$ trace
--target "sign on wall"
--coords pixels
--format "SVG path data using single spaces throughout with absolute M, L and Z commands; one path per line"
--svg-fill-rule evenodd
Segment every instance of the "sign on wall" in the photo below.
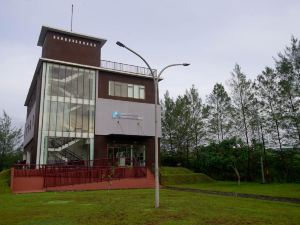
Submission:
M 116 111 L 112 112 L 112 118 L 115 119 L 125 119 L 138 120 L 142 120 L 143 118 L 137 114 L 123 113 L 117 112 L 119 111 Z

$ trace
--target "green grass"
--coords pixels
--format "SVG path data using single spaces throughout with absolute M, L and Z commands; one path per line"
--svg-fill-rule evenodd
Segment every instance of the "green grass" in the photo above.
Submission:
M 0 194 L 0 224 L 10 225 L 11 224 L 37 225 L 46 224 L 94 224 L 108 225 L 117 224 L 144 224 L 152 225 L 161 224 L 168 225 L 172 224 L 176 225 L 195 224 L 226 224 L 231 225 L 254 224 L 299 224 L 300 218 L 300 204 L 281 203 L 248 199 L 208 195 L 174 191 L 170 190 L 161 190 L 161 206 L 158 210 L 154 208 L 154 190 L 116 190 L 110 191 L 104 190 L 102 191 L 68 192 L 55 192 L 12 195 L 14 194 Z
M 208 182 L 213 180 L 205 174 L 198 173 L 194 173 L 190 170 L 186 168 L 180 167 L 163 167 L 160 169 L 161 177 L 161 184 L 164 185 L 169 185 L 188 184 L 202 182 Z
M 188 184 L 173 185 L 171 186 L 181 187 L 194 188 L 196 189 L 209 190 L 227 192 L 233 192 L 251 194 L 267 195 L 271 196 L 286 197 L 300 198 L 300 183 L 274 183 L 268 184 L 252 183 L 242 182 L 240 186 L 235 182 L 216 181 L 212 182 L 204 182 L 200 183 Z
M 182 167 L 161 167 L 160 169 L 160 173 L 163 175 L 167 175 L 182 174 L 189 174 L 193 173 L 192 171 L 186 168 Z
M 169 190 L 161 190 L 160 200 L 161 206 L 157 209 L 154 208 L 154 190 L 149 189 L 145 190 L 113 190 L 70 192 L 49 192 L 43 193 L 21 194 L 16 195 L 9 192 L 8 184 L 9 172 L 0 172 L 0 187 L 5 191 L 0 191 L 0 225 L 8 225 L 12 224 L 23 225 L 77 225 L 89 224 L 114 225 L 118 224 L 125 225 L 134 225 L 138 224 L 153 225 L 195 225 L 193 224 L 206 225 L 222 224 L 231 225 L 256 224 L 280 224 L 284 225 L 291 224 L 299 224 L 300 218 L 300 204 L 285 203 L 265 201 L 260 200 L 208 195 L 203 194 Z

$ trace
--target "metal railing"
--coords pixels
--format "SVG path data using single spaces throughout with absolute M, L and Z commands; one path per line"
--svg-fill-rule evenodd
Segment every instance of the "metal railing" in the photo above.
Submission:
M 59 164 L 39 165 L 18 164 L 14 165 L 14 177 L 32 177 L 39 176 L 44 178 L 44 188 L 51 187 L 88 183 L 109 181 L 117 179 L 130 178 L 142 178 L 147 176 L 147 168 L 139 166 L 125 167 L 117 167 L 112 164 L 108 159 L 99 159 L 101 160 L 83 161 L 74 161 L 73 164 L 67 164 L 63 163 Z
M 131 73 L 135 74 L 139 74 L 147 76 L 152 76 L 150 71 L 151 70 L 145 67 L 142 67 L 126 64 L 115 62 L 105 60 L 101 60 L 100 63 L 100 67 L 107 69 L 119 71 Z M 158 70 L 153 69 L 153 72 L 156 76 L 157 71 Z

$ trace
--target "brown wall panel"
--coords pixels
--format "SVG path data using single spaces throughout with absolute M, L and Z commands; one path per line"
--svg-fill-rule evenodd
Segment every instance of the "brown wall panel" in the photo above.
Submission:
M 81 64 L 95 66 L 100 66 L 100 54 L 101 49 L 100 47 L 100 43 L 93 40 L 86 39 L 77 37 L 73 37 L 65 34 L 60 34 L 50 31 L 48 31 L 46 35 L 42 51 L 42 57 L 52 59 L 64 61 Z M 79 40 L 81 43 L 85 42 L 96 44 L 96 47 L 88 45 L 78 44 Z M 54 39 L 53 36 L 59 37 L 64 39 L 63 40 L 59 39 Z M 73 43 L 72 40 L 77 40 L 77 43 Z M 65 37 L 67 39 L 65 42 Z M 71 42 L 68 40 L 71 39 Z
M 150 103 L 154 104 L 154 87 L 153 80 L 148 78 L 138 77 L 118 73 L 102 71 L 99 71 L 98 86 L 98 97 L 101 98 L 120 100 L 136 102 Z M 115 81 L 132 84 L 144 85 L 145 87 L 145 99 L 138 99 L 122 97 L 113 96 L 109 96 L 108 93 L 109 81 Z

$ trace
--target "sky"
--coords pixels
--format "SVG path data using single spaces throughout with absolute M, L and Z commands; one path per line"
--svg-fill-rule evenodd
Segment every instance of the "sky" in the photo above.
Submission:
M 15 124 L 22 126 L 25 122 L 26 110 L 24 103 L 38 60 L 41 55 L 41 48 L 36 45 L 42 24 L 63 29 L 70 29 L 71 5 L 74 4 L 73 31 L 107 39 L 107 43 L 102 47 L 102 59 L 141 66 L 145 66 L 141 60 L 131 53 L 117 46 L 115 42 L 120 41 L 139 53 L 150 63 L 151 67 L 159 70 L 170 64 L 187 62 L 192 64 L 188 67 L 174 67 L 165 71 L 163 75 L 164 79 L 160 84 L 160 94 L 166 93 L 167 89 L 172 97 L 182 94 L 193 85 L 198 89 L 201 97 L 205 100 L 206 96 L 211 92 L 216 81 L 225 85 L 230 78 L 234 66 L 237 62 L 249 79 L 254 79 L 267 66 L 274 66 L 273 58 L 289 44 L 292 35 L 300 39 L 300 1 L 286 0 L 254 0 L 250 1 L 234 0 L 212 0 L 208 1 L 196 0 L 153 0 L 149 1 L 133 0 L 112 0 L 108 1 L 76 0 L 53 0 L 49 1 L 39 0 L 0 0 L 0 111 L 5 110 L 12 118 Z

